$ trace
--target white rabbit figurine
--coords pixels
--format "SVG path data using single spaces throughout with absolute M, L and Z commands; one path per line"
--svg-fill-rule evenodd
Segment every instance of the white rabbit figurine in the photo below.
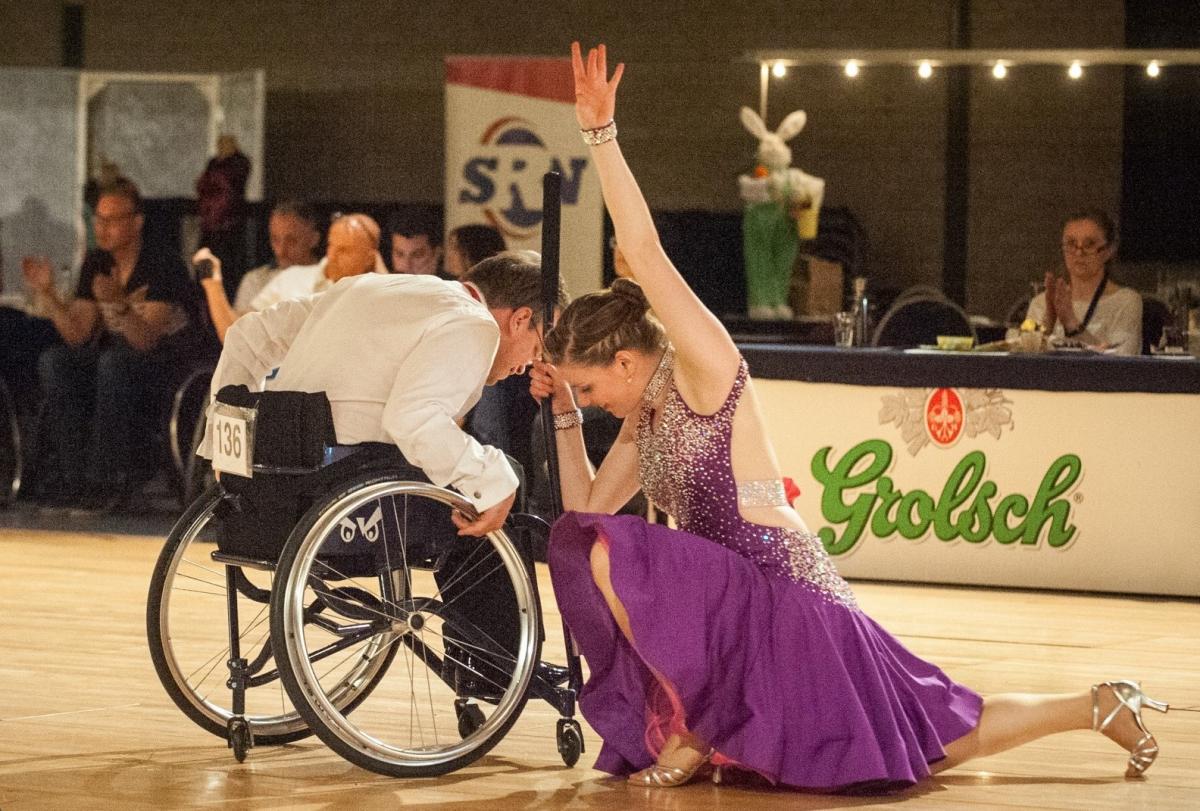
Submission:
M 792 318 L 793 313 L 787 302 L 792 270 L 796 257 L 800 236 L 807 239 L 816 237 L 818 216 L 824 193 L 825 181 L 791 166 L 792 154 L 786 143 L 803 129 L 806 123 L 806 113 L 800 110 L 789 113 L 775 132 L 770 132 L 758 114 L 748 107 L 741 107 L 741 120 L 746 129 L 759 140 L 757 155 L 758 164 L 753 175 L 740 175 L 739 180 L 740 195 L 747 204 L 743 220 L 743 230 L 749 312 L 751 319 Z

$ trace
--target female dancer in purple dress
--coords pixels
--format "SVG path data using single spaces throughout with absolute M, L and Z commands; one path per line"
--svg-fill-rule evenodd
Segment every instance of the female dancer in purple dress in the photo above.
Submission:
M 605 201 L 634 281 L 619 279 L 609 291 L 584 296 L 568 307 L 546 342 L 548 360 L 533 370 L 533 393 L 552 397 L 564 505 L 568 511 L 552 531 L 548 557 L 557 600 L 591 669 L 580 699 L 583 714 L 605 741 L 596 767 L 647 786 L 679 786 L 710 766 L 729 764 L 759 773 L 773 782 L 815 790 L 884 789 L 912 784 L 937 771 L 1056 732 L 1093 727 L 1130 751 L 1127 775 L 1141 775 L 1159 751 L 1141 720 L 1142 707 L 1166 710 L 1129 681 L 1106 682 L 1072 695 L 1005 694 L 982 698 L 910 652 L 857 608 L 853 593 L 787 500 L 747 366 L 724 328 L 694 295 L 662 250 L 648 208 L 615 140 L 615 97 L 623 65 L 608 79 L 604 45 L 590 51 L 585 64 L 576 43 L 573 48 L 577 116 L 601 178 Z M 628 420 L 599 471 L 593 474 L 586 459 L 573 388 L 580 405 L 594 404 Z M 677 520 L 677 530 L 614 514 L 639 488 Z

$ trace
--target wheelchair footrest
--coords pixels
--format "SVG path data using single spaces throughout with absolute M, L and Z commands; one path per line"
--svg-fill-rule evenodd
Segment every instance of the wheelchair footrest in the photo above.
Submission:
M 277 565 L 276 561 L 271 561 L 251 558 L 217 551 L 211 552 L 211 559 L 218 563 L 263 571 L 271 572 L 275 570 Z

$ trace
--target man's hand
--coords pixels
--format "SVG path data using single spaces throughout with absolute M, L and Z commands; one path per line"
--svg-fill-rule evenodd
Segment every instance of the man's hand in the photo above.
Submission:
M 452 522 L 459 528 L 458 536 L 481 537 L 493 531 L 500 529 L 506 521 L 516 496 L 515 489 L 507 498 L 480 513 L 475 521 L 471 521 L 465 516 L 457 511 L 451 513 Z
M 205 247 L 197 251 L 193 256 L 191 261 L 194 267 L 203 261 L 208 261 L 212 263 L 212 268 L 209 276 L 198 279 L 202 285 L 215 286 L 220 286 L 222 283 L 221 262 L 219 258 L 211 252 L 209 248 Z
M 37 294 L 46 294 L 54 288 L 53 267 L 49 259 L 43 256 L 27 256 L 22 259 L 22 270 L 25 282 L 31 291 Z

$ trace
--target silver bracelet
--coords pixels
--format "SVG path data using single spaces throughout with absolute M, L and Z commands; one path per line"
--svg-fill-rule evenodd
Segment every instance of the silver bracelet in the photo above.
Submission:
M 597 146 L 613 140 L 617 137 L 617 128 L 614 120 L 611 120 L 606 124 L 596 128 L 586 129 L 581 129 L 581 135 L 585 144 L 592 146 Z
M 577 426 L 583 426 L 583 415 L 581 410 L 577 408 L 575 410 L 558 414 L 554 414 L 553 421 L 554 430 L 568 430 Z

